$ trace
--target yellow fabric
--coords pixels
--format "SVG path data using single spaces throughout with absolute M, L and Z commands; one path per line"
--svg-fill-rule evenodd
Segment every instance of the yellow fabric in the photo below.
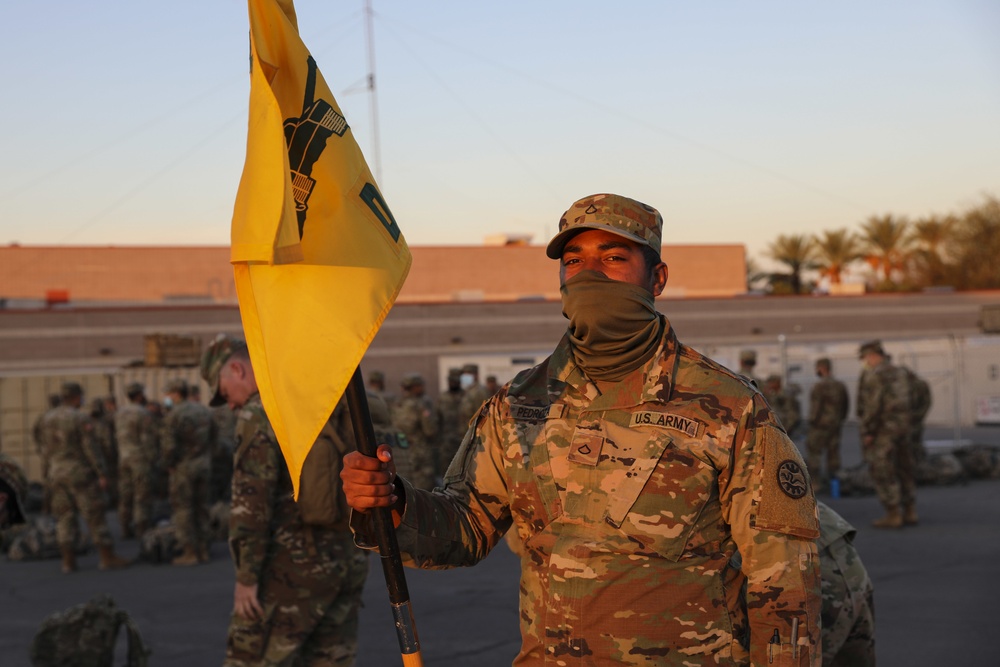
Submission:
M 261 398 L 287 463 L 297 495 L 302 464 L 398 294 L 411 264 L 410 252 L 382 198 L 349 126 L 299 35 L 291 0 L 249 0 L 251 47 L 251 84 L 246 162 L 234 208 L 231 253 L 243 326 Z

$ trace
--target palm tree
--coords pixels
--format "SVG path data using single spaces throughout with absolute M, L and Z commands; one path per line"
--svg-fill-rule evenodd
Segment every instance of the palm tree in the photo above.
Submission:
M 812 239 L 804 235 L 780 235 L 777 239 L 768 246 L 766 253 L 773 260 L 785 265 L 789 268 L 788 278 L 791 291 L 796 294 L 801 293 L 802 289 L 801 275 L 803 271 L 813 268 L 813 254 Z
M 912 255 L 914 272 L 917 283 L 925 286 L 940 286 L 944 284 L 946 271 L 946 255 L 947 245 L 952 237 L 956 221 L 953 217 L 942 218 L 937 216 L 931 216 L 914 222 L 910 240 L 916 247 Z
M 871 216 L 861 227 L 861 240 L 865 247 L 865 258 L 876 273 L 881 271 L 884 283 L 892 282 L 893 273 L 904 270 L 908 256 L 909 241 L 908 232 L 909 223 L 903 218 L 894 218 L 889 214 L 881 216 Z
M 997 259 L 1000 255 L 1000 199 L 989 197 L 985 203 L 966 212 L 955 225 L 954 234 L 949 244 L 955 260 L 952 265 L 954 286 L 960 289 L 994 289 L 1000 287 L 1000 270 L 997 270 Z
M 845 228 L 834 231 L 824 231 L 822 237 L 814 237 L 814 246 L 817 260 L 816 264 L 822 275 L 830 278 L 831 284 L 840 284 L 844 270 L 851 263 L 862 258 L 859 241 L 855 234 Z

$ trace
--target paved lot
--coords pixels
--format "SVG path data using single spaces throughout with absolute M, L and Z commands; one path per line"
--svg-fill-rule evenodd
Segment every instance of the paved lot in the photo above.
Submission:
M 890 532 L 871 530 L 868 523 L 881 512 L 875 497 L 824 499 L 860 530 L 856 543 L 875 584 L 879 667 L 915 667 L 950 664 L 997 665 L 995 626 L 1000 583 L 995 571 L 1000 552 L 1000 480 L 987 480 L 960 486 L 921 488 L 919 498 L 921 526 Z M 43 617 L 103 592 L 109 594 L 134 617 L 153 652 L 151 663 L 154 667 L 195 667 L 221 665 L 234 576 L 224 543 L 216 543 L 211 564 L 192 568 L 140 565 L 118 572 L 97 572 L 94 554 L 81 559 L 81 572 L 69 577 L 59 574 L 57 561 L 0 564 L 0 667 L 27 667 L 30 641 Z M 518 564 L 506 547 L 501 545 L 480 565 L 472 569 L 437 572 L 406 571 L 426 665 L 497 667 L 510 665 L 519 644 L 517 614 Z M 357 667 L 381 667 L 401 664 L 379 564 L 373 557 L 362 617 L 361 653 Z M 964 434 L 980 443 L 1000 444 L 1000 429 L 979 429 Z M 846 433 L 845 462 L 849 465 L 859 460 L 856 433 Z M 119 543 L 124 555 L 135 556 L 138 546 L 134 541 Z M 948 433 L 928 433 L 929 437 L 947 437 Z

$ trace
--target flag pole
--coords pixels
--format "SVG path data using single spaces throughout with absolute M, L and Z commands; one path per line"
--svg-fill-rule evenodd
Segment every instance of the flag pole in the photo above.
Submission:
M 397 635 L 404 667 L 422 667 L 423 663 L 398 544 L 389 507 L 372 510 L 377 541 Z M 359 452 L 365 456 L 376 457 L 378 443 L 376 441 L 360 366 L 354 372 L 346 391 L 350 413 Z

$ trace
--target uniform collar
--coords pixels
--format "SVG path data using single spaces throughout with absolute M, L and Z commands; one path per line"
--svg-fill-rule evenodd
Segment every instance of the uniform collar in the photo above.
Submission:
M 590 381 L 574 360 L 568 334 L 564 335 L 551 356 L 548 369 L 547 388 L 550 401 L 557 402 L 559 397 L 572 394 L 588 403 L 587 410 L 593 410 L 634 407 L 641 404 L 657 401 L 667 402 L 671 396 L 679 358 L 680 345 L 669 321 L 664 315 L 660 314 L 664 324 L 664 333 L 655 354 L 643 365 L 618 382 L 602 395 L 595 382 Z

